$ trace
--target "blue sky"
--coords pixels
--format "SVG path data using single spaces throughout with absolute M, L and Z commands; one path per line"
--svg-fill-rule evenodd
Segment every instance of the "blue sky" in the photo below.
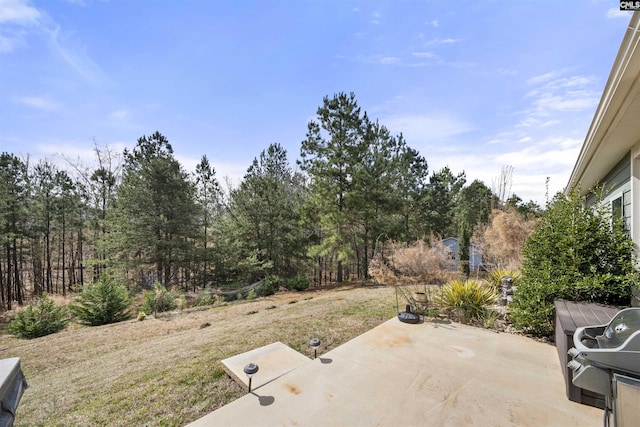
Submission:
M 190 171 L 205 153 L 215 166 L 219 180 L 226 176 L 236 183 L 260 152 L 276 141 L 285 147 L 294 166 L 308 126 L 324 96 L 353 91 L 361 108 L 396 134 L 402 132 L 409 145 L 419 150 L 433 171 L 448 165 L 455 172 L 466 171 L 468 180 L 481 179 L 491 188 L 505 165 L 513 166 L 512 192 L 544 205 L 547 176 L 551 195 L 565 186 L 594 113 L 632 13 L 619 11 L 618 0 L 333 1 L 195 1 L 145 0 L 117 1 L 87 0 L 0 0 L 0 150 L 35 159 L 47 158 L 62 165 L 61 155 L 91 164 L 94 142 L 120 151 L 157 130 L 168 138 L 179 161 Z

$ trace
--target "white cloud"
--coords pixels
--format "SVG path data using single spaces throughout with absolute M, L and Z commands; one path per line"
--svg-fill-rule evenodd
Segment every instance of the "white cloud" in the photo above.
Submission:
M 494 70 L 494 71 L 489 73 L 489 74 L 493 74 L 509 76 L 513 76 L 519 74 L 516 70 L 504 67 L 499 67 Z
M 35 144 L 36 153 L 29 153 L 36 162 L 42 159 L 46 159 L 60 168 L 65 170 L 69 170 L 69 163 L 80 165 L 91 168 L 97 168 L 98 166 L 94 144 L 88 144 L 87 141 L 63 140 L 49 140 Z M 118 163 L 117 159 L 128 145 L 123 142 L 108 143 L 108 149 L 114 156 L 113 160 Z
M 537 140 L 531 137 L 523 144 L 515 145 L 509 135 L 502 135 L 497 143 L 463 147 L 459 145 L 449 147 L 446 143 L 430 146 L 428 151 L 419 150 L 426 156 L 431 171 L 436 171 L 447 165 L 455 173 L 465 171 L 468 183 L 478 178 L 490 187 L 505 165 L 513 165 L 512 191 L 525 201 L 532 200 L 542 206 L 545 204 L 546 181 L 549 177 L 549 195 L 553 196 L 556 192 L 563 190 L 582 142 L 577 139 L 556 137 Z
M 624 11 L 620 10 L 617 8 L 611 8 L 607 10 L 606 17 L 607 19 L 624 18 L 630 19 L 631 15 L 634 12 L 628 11 Z
M 16 47 L 26 45 L 26 37 L 31 33 L 46 37 L 51 51 L 62 59 L 87 81 L 94 84 L 105 81 L 104 76 L 101 70 L 91 59 L 87 52 L 86 46 L 73 41 L 47 14 L 32 6 L 25 0 L 0 0 L 0 52 L 12 52 Z
M 566 70 L 557 70 L 530 78 L 523 87 L 526 91 L 523 97 L 524 105 L 523 110 L 514 114 L 517 120 L 512 123 L 506 122 L 503 131 L 484 137 L 485 143 L 478 146 L 467 146 L 468 152 L 449 157 L 444 156 L 452 165 L 456 163 L 467 172 L 467 177 L 471 179 L 481 179 L 488 185 L 498 174 L 501 167 L 505 165 L 514 166 L 512 191 L 524 200 L 535 200 L 540 206 L 544 204 L 547 191 L 550 197 L 562 190 L 566 184 L 582 143 L 579 127 L 581 123 L 588 123 L 591 112 L 599 100 L 599 94 L 595 86 L 598 80 L 588 75 L 568 75 Z M 549 188 L 544 184 L 549 177 Z
M 128 110 L 124 109 L 120 109 L 120 110 L 113 111 L 109 116 L 114 119 L 121 120 L 125 119 L 130 116 L 130 114 Z
M 439 23 L 437 19 L 435 19 L 431 21 L 431 25 L 434 27 L 438 27 L 439 25 Z
M 395 56 L 373 55 L 359 55 L 355 57 L 355 61 L 371 64 L 384 65 L 389 65 L 405 67 L 420 67 L 429 66 L 435 64 L 442 64 L 442 61 L 435 55 L 429 56 L 425 53 L 412 53 L 412 56 L 423 59 L 431 59 L 431 61 L 422 61 L 418 62 L 406 61 L 399 57 Z M 343 57 L 333 56 L 338 59 L 343 59 Z
M 561 123 L 560 120 L 555 119 L 543 121 L 535 117 L 529 116 L 515 125 L 515 128 L 528 128 L 532 127 L 539 128 L 545 128 L 557 125 L 557 124 Z
M 388 65 L 391 64 L 396 65 L 394 64 L 399 64 L 403 61 L 400 60 L 400 58 L 391 56 L 385 56 L 387 57 L 383 57 L 379 58 L 379 63 L 382 64 Z
M 548 120 L 544 122 L 543 122 L 538 126 L 541 127 L 543 127 L 542 128 L 554 126 L 562 122 L 559 121 L 561 120 Z
M 227 181 L 234 187 L 239 185 L 242 181 L 247 170 L 248 165 L 235 162 L 229 162 L 222 159 L 208 158 L 215 171 L 215 176 L 219 183 L 223 185 Z M 201 162 L 201 157 L 197 158 L 181 155 L 177 152 L 175 156 L 178 161 L 188 173 L 194 173 L 197 165 Z
M 422 58 L 435 58 L 438 56 L 434 54 L 434 53 L 426 51 L 422 51 L 424 52 L 412 52 L 412 56 Z
M 455 116 L 450 114 L 437 112 L 439 113 L 392 115 L 379 119 L 392 133 L 397 134 L 402 132 L 410 145 L 417 148 L 434 143 L 438 144 L 445 143 L 449 138 L 472 131 L 473 127 L 469 124 Z
M 590 85 L 595 82 L 595 78 L 591 76 L 569 76 L 571 77 L 566 77 L 550 79 L 541 87 L 548 90 L 553 89 L 557 89 L 570 88 Z
M 10 23 L 20 25 L 29 25 L 36 24 L 42 15 L 39 10 L 29 5 L 29 2 L 24 0 L 0 0 L 0 23 Z
M 526 171 L 536 171 L 540 169 L 540 165 L 545 165 L 546 170 L 554 169 L 565 170 L 571 169 L 578 154 L 582 141 L 578 139 L 568 138 L 553 137 L 527 146 L 519 150 L 515 150 L 496 155 L 496 160 L 502 164 L 507 164 L 516 165 Z
M 463 40 L 461 39 L 448 38 L 444 39 L 437 38 L 426 42 L 424 46 L 431 46 L 448 45 L 457 43 Z
M 578 91 L 574 92 L 567 92 L 562 95 L 543 94 L 533 103 L 540 115 L 549 115 L 553 111 L 580 111 L 588 109 L 596 105 L 599 99 L 598 95 L 594 92 L 584 91 Z
M 556 71 L 552 71 L 554 72 L 549 72 L 542 75 L 536 76 L 527 80 L 525 83 L 528 85 L 538 85 L 549 81 L 550 80 L 554 79 L 560 73 Z
M 367 63 L 382 65 L 403 65 L 402 60 L 398 57 L 393 56 L 375 55 L 366 56 L 364 55 L 358 55 L 356 58 L 357 61 Z
M 15 101 L 23 105 L 37 109 L 51 111 L 59 109 L 61 106 L 47 97 L 42 97 L 26 96 L 24 97 L 19 97 L 15 98 Z
M 4 53 L 12 51 L 16 46 L 17 42 L 16 39 L 13 39 L 9 37 L 6 37 L 1 34 L 0 35 L 0 53 Z
M 29 5 L 28 1 L 18 0 L 0 0 L 0 53 L 7 53 L 26 45 L 26 38 L 29 28 L 39 28 L 42 24 L 41 22 L 44 18 L 43 14 L 37 9 Z
M 105 78 L 100 68 L 90 58 L 86 51 L 86 46 L 82 45 L 74 44 L 72 42 L 65 33 L 61 32 L 60 26 L 56 26 L 53 30 L 48 30 L 50 46 L 54 52 L 58 55 L 71 67 L 89 83 L 96 84 L 103 82 Z
M 535 86 L 525 94 L 525 98 L 533 98 L 530 109 L 525 111 L 526 117 L 516 126 L 525 127 L 539 125 L 549 126 L 557 123 L 557 119 L 547 120 L 543 123 L 540 118 L 549 116 L 558 112 L 577 111 L 585 111 L 595 107 L 601 97 L 594 87 L 596 80 L 593 76 L 581 75 L 562 77 L 562 72 L 554 71 L 530 79 L 526 82 L 526 86 Z

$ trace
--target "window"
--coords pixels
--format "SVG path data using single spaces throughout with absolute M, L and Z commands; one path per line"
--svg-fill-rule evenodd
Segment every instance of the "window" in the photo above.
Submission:
M 623 197 L 621 196 L 611 201 L 612 217 L 612 225 L 618 224 L 624 228 L 624 216 Z
M 618 197 L 612 201 L 612 217 L 614 220 L 619 218 L 623 218 L 623 210 L 622 197 Z

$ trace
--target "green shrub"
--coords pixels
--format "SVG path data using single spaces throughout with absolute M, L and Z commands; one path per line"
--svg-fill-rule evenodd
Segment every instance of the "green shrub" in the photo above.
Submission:
M 300 275 L 293 278 L 287 279 L 285 281 L 285 286 L 288 290 L 303 291 L 308 289 L 310 285 L 310 281 L 309 278 L 303 275 Z
M 521 279 L 511 307 L 511 320 L 516 327 L 533 335 L 548 336 L 554 332 L 554 313 L 553 300 L 566 299 L 616 305 L 629 305 L 634 283 L 638 283 L 638 273 L 634 266 L 633 245 L 625 230 L 617 224 L 611 225 L 609 206 L 588 206 L 580 195 L 575 192 L 568 197 L 558 194 L 548 206 L 536 228 L 526 241 L 523 250 L 524 259 Z
M 438 306 L 463 322 L 468 322 L 472 320 L 479 320 L 484 319 L 490 305 L 494 305 L 497 300 L 497 294 L 491 286 L 487 284 L 473 279 L 470 279 L 465 281 L 455 280 L 448 282 L 442 289 L 442 293 L 436 299 Z
M 175 303 L 176 297 L 168 291 L 161 284 L 155 283 L 155 290 L 146 292 L 144 302 L 140 309 L 146 313 L 153 313 L 164 312 L 172 310 L 175 308 Z
M 56 306 L 54 301 L 46 295 L 41 295 L 37 300 L 36 305 L 30 305 L 24 310 L 19 312 L 14 320 L 7 326 L 6 331 L 20 338 L 30 339 L 45 336 L 60 331 L 65 327 L 69 320 L 67 309 L 63 306 Z
M 256 293 L 255 288 L 252 288 L 248 293 L 246 298 L 248 299 L 246 300 L 252 300 L 256 298 L 257 296 L 257 291 Z
M 83 323 L 91 326 L 95 326 L 114 323 L 130 319 L 131 315 L 130 309 L 131 303 L 127 290 L 124 285 L 119 284 L 114 280 L 103 275 L 98 282 L 86 285 L 81 293 L 75 298 L 74 303 L 70 305 L 71 313 Z
M 214 303 L 214 299 L 212 295 L 209 293 L 205 292 L 198 297 L 196 301 L 196 306 L 204 306 L 211 305 Z
M 268 275 L 264 277 L 263 285 L 256 287 L 257 295 L 261 297 L 268 296 L 275 294 L 278 290 L 280 286 L 284 285 L 283 279 L 276 275 Z

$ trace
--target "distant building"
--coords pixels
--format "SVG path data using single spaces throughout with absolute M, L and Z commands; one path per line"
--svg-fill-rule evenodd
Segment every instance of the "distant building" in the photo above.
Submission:
M 451 263 L 451 270 L 457 270 L 459 261 L 459 250 L 458 239 L 454 237 L 450 237 L 442 240 L 443 245 L 448 249 L 448 256 Z M 469 254 L 470 270 L 474 270 L 478 268 L 482 263 L 482 254 L 480 248 L 472 243 L 469 247 Z

